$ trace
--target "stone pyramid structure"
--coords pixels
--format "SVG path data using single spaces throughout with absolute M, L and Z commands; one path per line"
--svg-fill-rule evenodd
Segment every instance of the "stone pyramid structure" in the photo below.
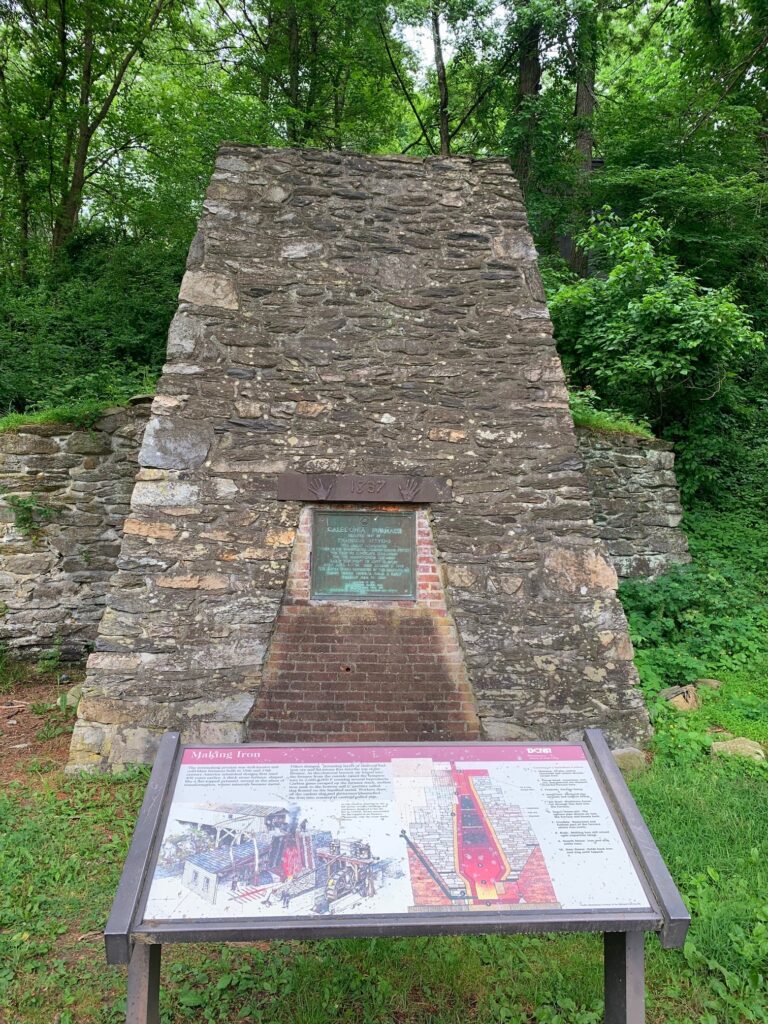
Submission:
M 150 760 L 164 729 L 181 729 L 187 742 L 510 738 L 562 739 L 588 726 L 603 726 L 614 746 L 639 741 L 649 732 L 614 574 L 595 535 L 565 387 L 518 184 L 503 159 L 371 157 L 332 152 L 228 146 L 220 150 L 169 334 L 168 355 L 144 439 L 132 502 L 72 741 L 71 766 L 93 768 Z M 401 533 L 413 589 L 388 595 L 385 582 L 371 584 L 350 561 L 349 596 L 323 592 L 314 575 L 322 557 L 329 572 L 339 551 L 320 552 L 319 529 Z M 366 541 L 358 549 L 382 566 L 396 556 Z

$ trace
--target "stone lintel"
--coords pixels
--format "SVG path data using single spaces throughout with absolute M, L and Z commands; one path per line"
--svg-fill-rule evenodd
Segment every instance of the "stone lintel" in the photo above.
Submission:
M 453 497 L 449 483 L 442 479 L 401 474 L 307 474 L 289 471 L 279 474 L 277 488 L 277 499 L 281 501 L 290 500 L 307 501 L 393 503 L 434 503 L 451 501 Z

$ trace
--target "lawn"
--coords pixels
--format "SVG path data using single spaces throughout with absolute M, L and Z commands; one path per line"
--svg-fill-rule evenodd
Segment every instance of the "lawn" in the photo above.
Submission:
M 736 1024 L 768 1021 L 768 766 L 740 759 L 718 760 L 709 756 L 708 745 L 725 730 L 765 742 L 768 651 L 762 650 L 754 628 L 765 596 L 764 570 L 748 569 L 704 537 L 720 536 L 710 525 L 699 523 L 693 570 L 624 595 L 638 644 L 643 682 L 658 728 L 650 767 L 628 781 L 694 917 L 684 951 L 662 951 L 654 935 L 647 938 L 648 1024 Z M 591 1024 L 602 1019 L 601 946 L 599 936 L 445 938 L 263 943 L 241 947 L 166 947 L 163 962 L 162 1010 L 164 1022 L 209 1021 L 289 1024 Z M 5 1024 L 106 1024 L 124 1019 L 125 969 L 106 966 L 101 936 L 148 773 L 142 769 L 111 777 L 68 777 L 62 771 L 68 717 L 57 703 L 58 675 L 48 664 L 42 673 L 0 663 L 0 700 L 18 724 L 2 729 L 9 754 L 14 729 L 26 728 L 25 743 L 5 764 L 6 791 L 0 798 L 0 1020 Z M 705 692 L 701 710 L 685 715 L 668 711 L 655 696 L 661 674 L 705 671 L 723 680 L 721 690 Z M 720 647 L 705 646 L 706 614 L 719 615 L 723 592 L 733 595 Z M 751 648 L 748 662 L 733 635 L 743 633 Z M 738 580 L 728 592 L 722 579 Z

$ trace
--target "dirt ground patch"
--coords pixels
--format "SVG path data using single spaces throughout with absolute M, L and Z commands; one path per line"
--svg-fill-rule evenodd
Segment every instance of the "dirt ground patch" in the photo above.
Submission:
M 74 717 L 74 707 L 64 713 L 58 703 L 71 687 L 81 682 L 84 677 L 83 665 L 71 666 L 56 671 L 42 672 L 33 665 L 15 663 L 12 683 L 6 682 L 0 696 L 0 787 L 5 788 L 13 781 L 27 781 L 35 770 L 61 768 L 66 763 Z

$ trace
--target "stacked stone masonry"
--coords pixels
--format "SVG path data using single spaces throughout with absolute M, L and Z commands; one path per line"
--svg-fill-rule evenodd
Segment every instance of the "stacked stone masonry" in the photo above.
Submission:
M 65 424 L 31 424 L 0 438 L 0 644 L 23 656 L 58 650 L 64 658 L 81 658 L 92 649 L 104 607 L 109 578 L 114 571 L 137 467 L 138 451 L 149 414 L 149 399 L 137 399 L 131 406 L 108 411 L 91 429 L 75 429 Z
M 73 768 L 150 760 L 163 729 L 179 728 L 187 741 L 238 741 L 260 728 L 266 657 L 279 615 L 321 615 L 309 597 L 291 613 L 285 591 L 303 509 L 299 502 L 276 502 L 276 476 L 287 469 L 308 473 L 401 473 L 450 479 L 455 499 L 422 508 L 431 529 L 445 597 L 483 733 L 487 738 L 571 737 L 586 725 L 601 725 L 617 745 L 639 741 L 648 731 L 623 613 L 615 595 L 616 575 L 597 539 L 563 379 L 518 186 L 503 160 L 385 157 L 225 146 L 219 154 L 169 334 L 168 357 L 145 435 L 131 507 L 72 742 Z M 371 702 L 383 701 L 397 662 L 377 680 L 344 673 Z M 274 738 L 288 741 L 297 735 L 295 717 L 275 714 Z
M 89 430 L 74 429 L 64 424 L 31 424 L 0 438 L 0 509 L 0 643 L 23 656 L 60 648 L 64 658 L 82 658 L 93 646 L 110 576 L 114 572 L 136 472 L 139 449 L 149 413 L 149 399 L 140 398 L 132 406 L 112 410 Z M 681 508 L 670 444 L 657 440 L 576 428 L 595 526 L 619 577 L 655 578 L 674 564 L 690 561 L 685 536 L 679 527 Z M 15 525 L 18 517 L 12 506 L 13 498 L 30 499 L 51 513 L 36 513 L 36 536 L 29 536 Z M 128 530 L 144 529 L 134 519 Z
M 690 561 L 685 535 L 679 527 L 682 517 L 680 497 L 674 472 L 674 456 L 671 444 L 660 440 L 620 434 L 604 434 L 579 428 L 577 434 L 597 531 L 620 578 L 638 577 L 653 578 L 665 572 L 674 564 Z
M 277 475 L 288 469 L 311 473 L 403 473 L 451 478 L 455 500 L 428 509 L 435 545 L 483 731 L 490 738 L 571 736 L 586 725 L 601 724 L 615 742 L 635 742 L 648 732 L 624 618 L 615 595 L 616 577 L 596 539 L 565 389 L 518 187 L 503 160 L 375 158 L 311 151 L 224 147 L 219 155 L 169 335 L 168 358 L 145 437 L 125 536 L 73 737 L 72 764 L 91 766 L 150 759 L 163 729 L 180 728 L 188 741 L 241 740 L 262 688 L 265 657 L 283 599 L 301 506 L 275 501 Z M 282 717 L 273 738 L 291 740 L 296 722 Z M 359 682 L 375 702 L 379 687 Z

